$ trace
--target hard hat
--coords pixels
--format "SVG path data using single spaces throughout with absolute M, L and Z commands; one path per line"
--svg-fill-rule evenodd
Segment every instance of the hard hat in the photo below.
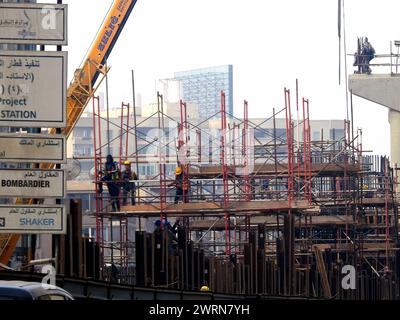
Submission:
M 202 286 L 200 290 L 200 291 L 205 292 L 210 291 L 209 287 L 207 286 Z
M 127 161 L 124 161 L 124 165 L 130 165 L 131 164 L 129 160 L 125 160 Z
M 176 167 L 175 173 L 177 174 L 175 175 L 179 175 L 182 174 L 182 168 L 180 167 Z
M 154 225 L 158 227 L 162 225 L 161 224 L 164 226 L 168 226 L 169 225 L 169 221 L 165 219 L 163 219 L 161 223 L 161 220 L 159 220 L 153 221 Z

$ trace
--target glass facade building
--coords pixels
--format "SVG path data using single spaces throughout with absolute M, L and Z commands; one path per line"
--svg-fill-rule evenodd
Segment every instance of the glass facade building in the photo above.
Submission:
M 221 91 L 224 91 L 226 96 L 226 109 L 228 116 L 233 115 L 233 65 L 225 65 L 221 66 L 198 69 L 174 73 L 175 80 L 179 80 L 181 84 L 182 99 L 186 102 L 194 103 L 198 105 L 201 119 L 215 118 L 219 117 L 218 112 L 220 111 L 221 95 Z

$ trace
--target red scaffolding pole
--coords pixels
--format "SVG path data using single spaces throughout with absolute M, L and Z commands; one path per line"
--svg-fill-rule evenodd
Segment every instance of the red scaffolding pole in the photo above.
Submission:
M 227 125 L 226 104 L 226 100 L 225 93 L 221 90 L 221 151 L 220 153 L 221 157 L 221 161 L 223 181 L 224 193 L 223 197 L 223 201 L 225 212 L 225 230 L 226 250 L 226 254 L 229 255 L 231 254 L 230 237 L 230 216 L 227 210 L 229 199 L 228 176 L 226 158 L 226 133 Z
M 230 133 L 232 134 L 231 142 L 231 146 L 230 150 L 232 159 L 232 164 L 235 169 L 236 167 L 236 160 L 235 149 L 236 129 L 236 123 L 233 123 L 232 130 L 230 128 L 230 124 L 228 124 L 229 132 Z M 238 127 L 239 129 L 239 126 Z
M 165 211 L 167 204 L 167 187 L 166 164 L 166 159 L 164 152 L 163 139 L 165 134 L 164 129 L 164 97 L 157 91 L 157 105 L 158 127 L 158 148 L 159 162 L 158 166 L 159 174 L 160 199 L 160 216 L 161 230 L 163 227 L 163 221 L 167 219 Z
M 309 100 L 302 98 L 303 120 L 303 160 L 304 182 L 304 193 L 305 197 L 309 202 L 310 205 L 312 201 L 311 192 L 311 150 L 310 131 L 308 114 L 309 106 Z
M 390 231 L 389 222 L 389 203 L 388 205 L 389 199 L 389 162 L 387 158 L 385 158 L 384 169 L 384 179 L 385 179 L 384 183 L 385 193 L 384 191 L 385 203 L 384 209 L 385 211 L 385 252 L 386 256 L 385 265 L 385 271 L 389 271 L 389 235 Z
M 312 200 L 312 162 L 311 143 L 311 129 L 310 125 L 309 108 L 309 100 L 305 100 L 307 101 L 306 105 L 307 109 L 307 136 L 308 142 L 307 144 L 308 148 L 307 152 L 308 162 L 307 169 L 308 167 L 308 176 L 309 194 L 309 202 L 311 206 Z
M 293 134 L 293 126 L 291 113 L 290 96 L 290 90 L 285 88 L 284 91 L 285 96 L 286 128 L 286 135 L 287 145 L 288 157 L 287 155 L 288 161 L 287 167 L 288 169 L 288 196 L 289 208 L 290 208 L 294 198 L 294 157 Z M 288 213 L 291 213 L 290 209 Z
M 301 178 L 301 163 L 303 159 L 302 158 L 300 148 L 300 130 L 299 117 L 300 119 L 299 112 L 299 82 L 297 78 L 296 81 L 296 120 L 297 118 L 296 130 L 297 134 L 296 135 L 296 146 L 297 144 L 295 161 L 293 164 L 298 169 L 296 170 L 297 176 L 297 181 L 300 182 Z M 297 183 L 297 186 L 295 191 L 299 196 L 300 194 L 300 183 Z M 294 134 L 294 127 L 293 129 L 293 136 Z
M 242 142 L 243 149 L 242 151 L 244 163 L 244 170 L 243 174 L 244 182 L 244 189 L 245 201 L 250 201 L 251 199 L 251 190 L 250 181 L 249 170 L 249 166 L 248 133 L 249 128 L 248 111 L 248 103 L 245 99 L 244 104 L 244 125 L 242 137 L 243 141 Z
M 161 228 L 163 228 L 163 221 L 167 219 L 165 212 L 166 206 L 167 189 L 166 176 L 166 158 L 164 152 L 163 140 L 164 134 L 164 121 L 163 116 L 164 118 L 163 107 L 163 96 L 157 92 L 158 119 L 158 127 L 159 131 L 158 135 L 159 149 L 159 176 L 160 198 L 160 216 Z
M 95 179 L 95 198 L 96 220 L 96 242 L 101 244 L 101 247 L 103 247 L 103 220 L 100 214 L 103 210 L 103 201 L 102 194 L 99 193 L 99 176 L 102 169 L 102 153 L 101 130 L 100 103 L 99 97 L 92 97 L 93 117 L 93 135 L 94 165 L 95 173 L 94 171 Z
M 178 165 L 182 165 L 183 172 L 184 176 L 183 177 L 184 181 L 183 182 L 184 186 L 183 195 L 183 203 L 188 202 L 189 190 L 189 156 L 190 156 L 188 147 L 189 139 L 189 131 L 187 117 L 187 104 L 180 99 L 180 122 L 179 141 L 178 146 L 179 144 L 179 151 L 180 157 Z

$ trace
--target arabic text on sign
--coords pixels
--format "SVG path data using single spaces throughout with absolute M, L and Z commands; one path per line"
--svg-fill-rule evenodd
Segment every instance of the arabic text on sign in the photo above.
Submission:
M 29 23 L 30 22 L 25 20 L 19 19 L 0 19 L 0 27 L 15 27 L 24 28 L 28 27 Z

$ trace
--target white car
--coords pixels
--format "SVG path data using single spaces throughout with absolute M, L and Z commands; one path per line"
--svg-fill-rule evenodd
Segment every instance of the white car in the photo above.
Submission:
M 50 288 L 46 288 L 42 283 L 33 282 L 15 281 L 0 281 L 0 300 L 74 300 L 72 296 L 68 292 L 63 289 L 56 286 Z

